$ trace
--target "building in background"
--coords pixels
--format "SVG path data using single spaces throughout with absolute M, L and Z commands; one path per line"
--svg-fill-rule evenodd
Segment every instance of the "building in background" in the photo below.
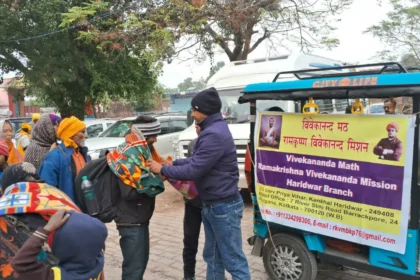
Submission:
M 170 103 L 170 111 L 173 112 L 183 112 L 187 113 L 187 111 L 191 109 L 191 101 L 194 96 L 200 91 L 198 90 L 187 90 L 189 91 L 181 92 L 177 92 L 165 93 L 168 97 L 169 95 Z
M 0 86 L 0 115 L 3 116 L 3 115 L 13 117 L 30 117 L 34 113 L 40 113 L 40 109 L 39 106 L 25 106 L 24 101 L 24 88 L 21 84 L 21 80 L 16 78 L 4 78 L 3 82 Z

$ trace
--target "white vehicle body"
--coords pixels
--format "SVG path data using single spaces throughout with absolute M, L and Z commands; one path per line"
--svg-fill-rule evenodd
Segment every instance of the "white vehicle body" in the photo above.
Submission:
M 384 103 L 375 103 L 368 105 L 366 108 L 366 110 L 368 114 L 377 115 L 385 115 L 385 111 L 383 107 L 384 107 Z
M 176 145 L 179 134 L 182 131 L 187 127 L 186 120 L 187 119 L 185 115 L 180 115 L 167 113 L 162 115 L 152 115 L 160 121 L 161 125 L 161 133 L 158 137 L 157 141 L 154 145 L 161 157 L 166 158 L 170 156 L 175 159 L 174 146 Z M 92 159 L 97 159 L 100 155 L 101 150 L 107 149 L 111 151 L 121 144 L 125 141 L 125 137 L 130 131 L 131 125 L 136 118 L 137 117 L 129 117 L 117 121 L 97 137 L 87 139 L 85 143 L 89 150 L 89 154 Z
M 207 88 L 214 87 L 217 89 L 222 100 L 222 112 L 229 124 L 229 128 L 234 139 L 237 150 L 240 175 L 239 188 L 246 188 L 246 183 L 244 173 L 244 163 L 247 144 L 250 136 L 250 126 L 248 122 L 249 112 L 249 104 L 238 104 L 238 99 L 242 91 L 246 85 L 254 83 L 264 83 L 273 81 L 274 77 L 280 72 L 308 69 L 316 69 L 342 66 L 342 62 L 318 56 L 302 53 L 298 53 L 269 58 L 232 62 L 221 69 L 207 82 Z M 177 150 L 177 154 L 180 159 L 186 157 L 188 144 L 197 137 L 194 124 L 180 134 Z M 257 112 L 262 111 L 273 106 L 277 106 L 288 112 L 295 112 L 299 105 L 291 101 L 270 101 L 257 101 Z M 326 111 L 330 113 L 344 113 L 347 104 L 347 100 L 334 102 L 334 100 L 329 104 L 318 104 L 321 112 Z M 278 81 L 291 80 L 297 78 L 291 74 L 279 76 Z
M 89 120 L 91 119 L 85 119 L 84 123 L 86 124 L 86 132 L 89 138 L 97 137 L 98 136 L 103 132 L 110 126 L 116 122 L 116 120 L 108 119 L 95 119 Z

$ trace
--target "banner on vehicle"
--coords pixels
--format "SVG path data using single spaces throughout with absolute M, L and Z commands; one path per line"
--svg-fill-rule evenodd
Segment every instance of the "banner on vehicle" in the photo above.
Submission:
M 270 112 L 262 112 L 258 117 L 255 135 L 256 158 L 255 163 L 258 202 L 263 216 L 268 221 L 307 231 L 400 253 L 405 253 L 407 229 L 409 219 L 415 118 L 411 116 L 396 115 L 378 116 L 356 115 L 311 115 Z

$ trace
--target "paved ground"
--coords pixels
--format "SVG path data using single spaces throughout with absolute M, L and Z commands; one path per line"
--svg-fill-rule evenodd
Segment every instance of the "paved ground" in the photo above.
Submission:
M 157 208 L 150 225 L 151 243 L 151 250 L 150 259 L 145 277 L 146 280 L 176 279 L 179 280 L 183 279 L 182 246 L 183 231 L 182 229 L 183 211 L 184 211 L 182 198 L 172 188 L 168 187 L 164 194 L 158 196 L 157 203 Z M 118 233 L 114 224 L 109 224 L 109 237 L 107 241 L 106 260 L 106 280 L 116 280 L 121 279 L 121 268 L 122 258 L 120 250 Z M 244 250 L 246 252 L 250 266 L 253 280 L 268 280 L 261 258 L 251 256 L 251 247 L 244 241 L 252 235 L 252 210 L 250 205 L 246 205 L 244 216 L 242 223 L 243 230 Z M 317 280 L 339 280 L 386 279 L 353 271 L 342 271 L 320 271 Z M 197 275 L 198 279 L 205 279 L 206 266 L 202 258 L 201 254 L 204 243 L 204 234 L 201 236 L 197 267 Z

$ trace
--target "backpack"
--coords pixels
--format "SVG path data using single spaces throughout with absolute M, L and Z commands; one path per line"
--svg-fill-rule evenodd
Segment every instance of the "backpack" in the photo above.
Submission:
M 83 193 L 81 188 L 83 176 L 87 176 L 88 179 L 92 184 L 100 209 L 99 214 L 94 216 L 104 223 L 109 223 L 113 221 L 117 213 L 117 202 L 120 196 L 119 186 L 118 182 L 119 178 L 115 176 L 111 169 L 109 168 L 106 157 L 101 157 L 86 164 L 84 168 L 80 171 L 75 180 L 75 190 L 76 196 L 79 202 L 79 206 L 83 213 L 87 213 L 87 208 L 84 199 Z
M 5 215 L 0 217 L 0 235 L 2 239 L 1 241 L 0 262 L 0 279 L 7 280 L 18 280 L 22 278 L 16 273 L 11 265 L 11 261 L 17 252 L 39 227 L 43 227 L 46 225 L 47 221 L 38 214 L 30 213 L 29 214 Z M 38 256 L 38 260 L 47 265 L 54 266 L 58 265 L 58 260 L 51 252 L 41 251 Z

